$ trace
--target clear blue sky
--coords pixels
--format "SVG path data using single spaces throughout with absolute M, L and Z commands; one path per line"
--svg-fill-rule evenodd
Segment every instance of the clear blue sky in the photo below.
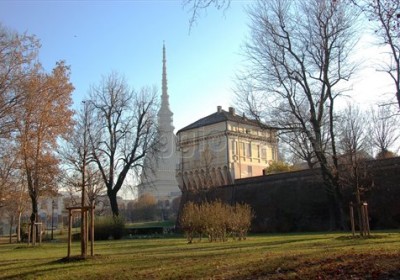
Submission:
M 218 104 L 226 108 L 234 103 L 233 82 L 236 71 L 240 69 L 243 58 L 239 53 L 248 31 L 246 14 L 243 7 L 248 1 L 234 1 L 225 13 L 210 8 L 189 33 L 189 12 L 183 9 L 180 0 L 140 1 L 136 0 L 114 1 L 80 1 L 76 0 L 64 1 L 24 1 L 16 0 L 10 1 L 0 0 L 0 21 L 6 26 L 20 32 L 26 31 L 37 36 L 42 42 L 40 59 L 46 69 L 50 70 L 57 60 L 63 59 L 71 66 L 72 72 L 71 78 L 75 88 L 74 96 L 75 106 L 79 106 L 90 86 L 99 82 L 102 76 L 114 71 L 124 74 L 130 85 L 138 88 L 148 85 L 155 85 L 161 91 L 162 46 L 164 39 L 166 44 L 168 81 L 171 108 L 174 113 L 174 125 L 177 130 L 215 111 Z M 385 85 L 389 84 L 387 77 L 371 68 L 363 67 L 354 86 L 354 96 L 367 104 L 374 104 L 386 90 Z M 376 54 L 375 50 L 365 54 L 370 58 Z M 362 49 L 369 45 L 364 43 Z
M 56 61 L 63 59 L 71 66 L 71 79 L 75 87 L 73 96 L 76 107 L 86 95 L 90 86 L 99 82 L 102 76 L 114 71 L 124 74 L 129 84 L 137 88 L 148 85 L 155 85 L 161 92 L 162 44 L 165 39 L 167 55 L 167 73 L 171 108 L 174 113 L 174 125 L 177 130 L 205 115 L 215 111 L 218 104 L 226 108 L 233 103 L 232 80 L 242 58 L 239 54 L 241 45 L 247 31 L 246 18 L 242 8 L 243 2 L 234 2 L 225 16 L 222 11 L 209 10 L 192 29 L 189 35 L 189 14 L 181 5 L 181 1 L 73 1 L 21 1 L 17 0 L 9 1 L 0 0 L 0 20 L 2 24 L 17 31 L 36 35 L 41 41 L 40 59 L 46 69 L 50 71 Z

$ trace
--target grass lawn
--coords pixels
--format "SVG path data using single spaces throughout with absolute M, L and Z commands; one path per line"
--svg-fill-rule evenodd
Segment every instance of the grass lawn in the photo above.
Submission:
M 230 241 L 223 243 L 210 243 L 205 240 L 188 245 L 184 238 L 155 239 L 141 239 L 95 242 L 95 257 L 82 261 L 61 262 L 67 252 L 66 243 L 44 243 L 39 247 L 28 247 L 24 244 L 0 244 L 0 279 L 170 279 L 400 279 L 400 233 L 396 232 L 373 233 L 373 239 L 353 239 L 342 233 L 284 234 L 251 236 L 245 241 Z M 74 241 L 72 253 L 79 255 L 80 243 Z

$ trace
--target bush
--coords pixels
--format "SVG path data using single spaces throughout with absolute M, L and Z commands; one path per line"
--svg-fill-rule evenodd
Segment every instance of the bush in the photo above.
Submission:
M 201 230 L 202 224 L 201 219 L 199 205 L 190 202 L 185 205 L 180 218 L 180 223 L 183 231 L 184 231 L 189 243 L 192 243 L 192 241 L 196 233 L 201 235 L 202 229 Z
M 217 241 L 227 241 L 229 235 L 235 239 L 237 238 L 240 240 L 245 239 L 251 224 L 251 220 L 253 216 L 250 206 L 246 204 L 238 204 L 231 206 L 215 200 L 215 202 L 198 204 L 191 202 L 187 203 L 184 207 L 180 217 L 180 224 L 187 238 L 189 243 L 191 243 L 197 234 L 201 240 L 201 236 L 207 236 L 210 242 Z
M 294 171 L 293 167 L 286 163 L 281 161 L 272 161 L 274 162 L 270 163 L 268 167 L 264 169 L 264 174 L 273 174 L 285 172 Z
M 235 206 L 231 208 L 231 217 L 229 220 L 229 225 L 228 227 L 234 239 L 237 237 L 239 240 L 246 239 L 247 233 L 249 231 L 251 224 L 251 222 L 253 215 L 251 208 L 248 204 L 236 204 Z
M 121 239 L 123 237 L 125 226 L 124 220 L 122 218 L 118 217 L 100 217 L 95 220 L 95 225 L 94 236 L 95 240 Z

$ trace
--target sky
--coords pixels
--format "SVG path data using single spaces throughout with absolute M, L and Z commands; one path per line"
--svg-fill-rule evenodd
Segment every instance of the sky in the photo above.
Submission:
M 46 70 L 50 71 L 58 60 L 65 60 L 71 67 L 71 80 L 75 87 L 73 97 L 75 109 L 79 107 L 83 99 L 87 97 L 90 86 L 98 84 L 103 76 L 115 71 L 123 75 L 130 86 L 139 89 L 144 86 L 156 86 L 161 94 L 162 54 L 163 41 L 166 46 L 168 89 L 171 109 L 174 113 L 174 125 L 177 130 L 215 111 L 218 104 L 226 108 L 232 104 L 232 81 L 237 67 L 243 59 L 240 55 L 240 46 L 247 30 L 242 6 L 244 2 L 234 2 L 229 10 L 229 14 L 211 10 L 207 12 L 193 28 L 189 30 L 189 12 L 183 8 L 180 1 L 165 0 L 153 1 L 73 1 L 38 1 L 0 0 L 0 22 L 7 27 L 18 32 L 25 32 L 36 35 L 40 40 L 42 45 L 39 58 Z
M 78 110 L 87 96 L 90 86 L 99 84 L 102 77 L 115 71 L 124 76 L 129 85 L 137 89 L 146 86 L 156 86 L 161 96 L 162 58 L 162 47 L 164 41 L 166 46 L 168 88 L 170 107 L 174 115 L 174 125 L 176 131 L 216 111 L 217 106 L 221 105 L 227 111 L 229 106 L 235 106 L 235 74 L 242 69 L 245 61 L 242 50 L 248 33 L 248 18 L 244 9 L 250 0 L 233 0 L 228 10 L 224 12 L 209 8 L 189 30 L 190 12 L 182 7 L 182 0 L 70 0 L 66 1 L 44 0 L 0 0 L 0 21 L 2 25 L 21 33 L 35 34 L 41 40 L 40 61 L 46 70 L 50 72 L 58 60 L 64 60 L 71 68 L 71 81 L 76 89 L 73 93 L 74 109 Z M 376 47 L 371 36 L 362 36 L 356 55 L 362 63 L 349 93 L 352 97 L 343 102 L 355 102 L 367 107 L 374 106 L 390 96 L 390 80 L 386 74 L 375 71 L 376 62 L 383 61 L 382 54 L 384 50 Z
M 175 131 L 215 111 L 219 104 L 226 110 L 235 103 L 234 90 L 235 74 L 241 69 L 245 58 L 240 54 L 248 32 L 248 19 L 244 8 L 250 1 L 233 1 L 227 11 L 207 10 L 190 31 L 189 26 L 190 12 L 183 8 L 181 0 L 128 0 L 120 1 L 71 0 L 67 1 L 35 0 L 0 0 L 0 22 L 7 27 L 19 32 L 34 34 L 41 40 L 40 60 L 46 70 L 50 71 L 58 60 L 65 60 L 71 67 L 71 80 L 75 87 L 73 95 L 74 109 L 78 109 L 82 102 L 87 97 L 90 86 L 98 84 L 102 77 L 114 71 L 124 75 L 129 85 L 139 89 L 144 86 L 156 86 L 161 94 L 162 48 L 164 41 L 166 46 L 168 89 L 171 110 L 173 111 Z M 360 60 L 369 62 L 363 64 L 352 87 L 350 102 L 359 102 L 368 107 L 380 101 L 387 92 L 390 81 L 387 76 L 376 71 L 372 64 L 381 59 L 377 54 L 383 52 L 375 48 L 370 37 L 364 36 L 361 41 L 359 55 Z

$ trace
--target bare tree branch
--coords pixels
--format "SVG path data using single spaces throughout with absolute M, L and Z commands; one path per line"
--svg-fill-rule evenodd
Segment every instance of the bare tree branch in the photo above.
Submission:
M 189 31 L 197 21 L 201 13 L 206 11 L 208 8 L 212 6 L 218 10 L 222 9 L 226 10 L 230 7 L 231 0 L 182 0 L 182 4 L 184 8 L 188 9 L 188 10 L 191 15 L 189 21 Z
M 140 174 L 140 171 L 144 164 L 144 158 L 146 154 L 156 149 L 158 144 L 158 131 L 156 123 L 156 112 L 157 106 L 156 90 L 149 88 L 143 88 L 139 91 L 135 91 L 130 89 L 123 78 L 116 73 L 113 73 L 108 76 L 103 78 L 99 85 L 91 88 L 89 101 L 93 109 L 93 125 L 89 127 L 89 140 L 93 159 L 97 166 L 107 190 L 107 194 L 109 198 L 112 211 L 114 216 L 118 216 L 119 212 L 117 200 L 117 194 L 123 186 L 127 176 L 130 171 Z
M 248 111 L 257 114 L 264 110 L 268 122 L 276 126 L 291 127 L 295 128 L 293 132 L 299 132 L 301 137 L 296 140 L 306 139 L 312 148 L 312 152 L 321 168 L 326 187 L 327 194 L 331 197 L 332 219 L 332 228 L 344 227 L 341 199 L 342 195 L 339 183 L 335 127 L 336 117 L 334 111 L 336 98 L 341 95 L 342 87 L 338 86 L 350 79 L 356 67 L 348 61 L 357 39 L 354 27 L 354 23 L 357 15 L 348 5 L 349 1 L 322 1 L 318 0 L 308 1 L 270 0 L 272 1 L 258 1 L 250 8 L 249 13 L 251 21 L 251 37 L 246 46 L 246 56 L 249 61 L 249 67 L 248 74 L 240 80 L 249 81 L 251 91 L 245 94 Z M 259 99 L 265 108 L 255 105 Z

